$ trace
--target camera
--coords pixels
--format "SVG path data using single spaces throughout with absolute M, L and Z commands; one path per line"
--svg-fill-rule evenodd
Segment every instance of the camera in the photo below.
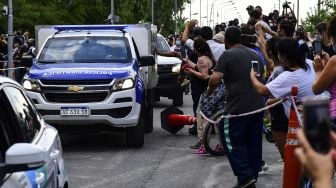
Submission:
M 289 4 L 291 4 L 291 2 L 285 1 L 282 6 L 284 7 L 282 8 L 290 8 Z

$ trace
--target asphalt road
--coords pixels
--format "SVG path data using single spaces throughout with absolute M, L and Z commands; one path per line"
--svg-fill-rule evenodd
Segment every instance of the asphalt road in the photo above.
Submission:
M 187 126 L 175 135 L 171 134 L 160 128 L 160 112 L 171 104 L 171 101 L 162 97 L 160 102 L 156 103 L 154 111 L 154 132 L 145 135 L 145 143 L 144 147 L 139 149 L 129 148 L 125 146 L 125 135 L 118 133 L 107 133 L 79 135 L 61 135 L 63 143 L 63 147 L 65 160 L 70 182 L 69 187 L 82 188 L 90 187 L 111 188 L 185 188 L 193 187 L 218 188 L 229 188 L 233 186 L 236 181 L 226 157 L 202 156 L 195 155 L 189 147 L 197 141 L 196 137 L 188 135 Z M 263 158 L 269 166 L 269 170 L 258 178 L 257 188 L 273 188 L 282 186 L 282 173 L 283 165 L 277 161 L 281 159 L 274 145 L 265 140 L 263 147 Z M 192 103 L 190 94 L 184 97 L 184 105 L 180 108 L 186 114 L 192 114 Z

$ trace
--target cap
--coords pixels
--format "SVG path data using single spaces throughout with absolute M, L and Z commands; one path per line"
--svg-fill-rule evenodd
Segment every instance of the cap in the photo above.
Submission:
M 250 5 L 245 9 L 248 10 L 254 10 L 254 6 Z
M 221 43 L 224 43 L 224 35 L 221 33 L 217 33 L 217 34 L 213 36 L 213 40 L 217 41 Z

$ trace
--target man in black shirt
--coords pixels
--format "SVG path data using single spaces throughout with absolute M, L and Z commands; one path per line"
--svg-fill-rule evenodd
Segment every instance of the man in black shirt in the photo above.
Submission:
M 249 75 L 252 67 L 251 62 L 256 60 L 259 65 L 259 72 L 261 76 L 263 71 L 262 61 L 256 53 L 248 48 L 241 45 L 241 30 L 237 27 L 229 27 L 225 33 L 225 45 L 228 50 L 223 53 L 218 62 L 210 79 L 209 83 L 208 94 L 211 95 L 223 77 L 226 90 L 224 113 L 235 115 L 253 111 L 258 109 L 264 107 L 264 98 L 253 89 Z M 236 187 L 255 187 L 255 183 L 257 179 L 261 164 L 262 152 L 262 135 L 263 113 L 257 113 L 250 115 L 241 117 L 237 117 L 223 120 L 221 128 L 223 144 L 226 150 L 231 167 L 238 180 Z

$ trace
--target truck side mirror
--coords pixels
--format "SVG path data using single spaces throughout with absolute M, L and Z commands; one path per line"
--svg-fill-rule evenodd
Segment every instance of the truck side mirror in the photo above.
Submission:
M 140 59 L 140 67 L 145 66 L 151 66 L 155 64 L 155 59 L 153 55 L 148 55 L 146 56 L 141 56 Z

